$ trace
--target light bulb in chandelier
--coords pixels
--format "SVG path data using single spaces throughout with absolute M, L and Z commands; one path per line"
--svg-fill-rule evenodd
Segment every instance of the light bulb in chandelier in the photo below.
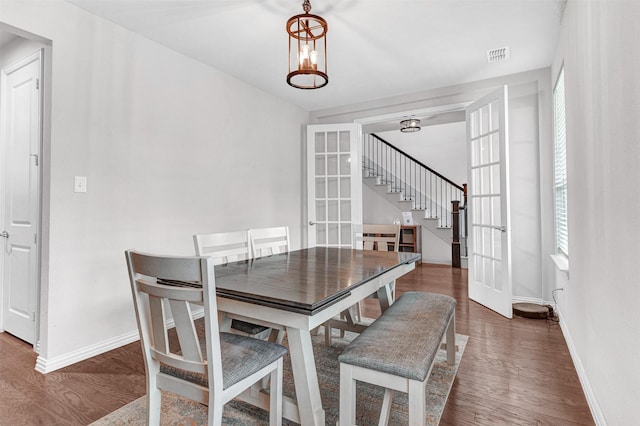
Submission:
M 299 55 L 300 61 L 300 65 L 299 69 L 305 70 L 304 69 L 309 69 L 310 53 L 309 55 L 310 50 L 309 46 L 305 44 L 301 47 Z

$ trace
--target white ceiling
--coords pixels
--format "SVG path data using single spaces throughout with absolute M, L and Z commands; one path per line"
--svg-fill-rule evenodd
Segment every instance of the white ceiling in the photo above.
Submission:
M 546 67 L 550 65 L 558 36 L 560 22 L 566 0 L 312 0 L 312 12 L 326 19 L 329 26 L 327 41 L 329 85 L 317 90 L 301 90 L 290 87 L 284 79 L 288 70 L 286 21 L 291 16 L 302 13 L 302 0 L 66 0 L 71 3 L 204 63 L 212 66 L 276 96 L 311 111 L 404 94 Z M 511 59 L 506 62 L 487 64 L 486 50 L 510 46 Z

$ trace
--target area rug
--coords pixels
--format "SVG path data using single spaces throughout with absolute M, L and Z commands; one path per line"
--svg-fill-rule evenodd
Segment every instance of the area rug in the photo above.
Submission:
M 357 334 L 347 333 L 343 339 L 337 336 L 332 338 L 332 347 L 324 346 L 324 337 L 321 333 L 313 338 L 313 345 L 320 387 L 327 425 L 336 425 L 339 417 L 339 367 L 338 356 L 344 348 Z M 438 351 L 430 379 L 427 384 L 426 425 L 437 425 L 442 414 L 464 350 L 469 336 L 456 334 L 456 364 L 450 367 L 446 362 L 446 352 L 442 349 Z M 162 399 L 161 425 L 167 426 L 183 425 L 187 426 L 207 425 L 207 407 L 164 391 Z M 377 386 L 357 382 L 357 403 L 356 424 L 361 425 L 376 425 L 378 421 L 384 390 Z M 243 402 L 233 401 L 225 406 L 223 425 L 268 425 L 268 413 Z M 141 397 L 95 422 L 90 426 L 132 425 L 145 425 L 145 397 Z M 407 395 L 396 391 L 389 424 L 394 425 L 408 424 L 407 403 Z M 287 355 L 284 360 L 284 395 L 295 397 L 290 362 Z M 297 424 L 284 419 L 282 425 L 292 425 Z

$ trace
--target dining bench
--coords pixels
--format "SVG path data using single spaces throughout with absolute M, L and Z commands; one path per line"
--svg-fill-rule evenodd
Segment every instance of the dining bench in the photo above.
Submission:
M 409 425 L 424 425 L 426 413 L 426 384 L 428 380 L 443 339 L 446 335 L 447 364 L 455 365 L 455 312 L 456 300 L 450 296 L 421 292 L 408 292 L 403 294 L 377 319 L 348 345 L 339 357 L 340 367 L 340 393 L 339 422 L 340 426 L 350 426 L 355 424 L 356 410 L 356 380 L 384 387 L 385 391 L 379 424 L 384 425 L 388 423 L 394 391 L 400 391 L 408 394 L 408 405 Z

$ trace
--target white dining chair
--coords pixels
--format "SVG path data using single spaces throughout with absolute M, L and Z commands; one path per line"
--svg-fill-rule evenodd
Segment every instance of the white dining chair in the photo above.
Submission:
M 288 253 L 290 249 L 290 245 L 289 230 L 288 226 L 282 226 L 278 227 L 258 228 L 252 228 L 248 231 L 252 257 L 257 258 L 279 254 Z M 283 340 L 285 335 L 285 329 L 273 330 L 270 336 L 270 340 L 280 344 Z
M 363 224 L 362 228 L 363 250 L 390 251 L 399 252 L 399 244 L 401 228 L 401 224 Z M 391 299 L 391 303 L 395 298 L 395 281 L 390 283 Z M 360 306 L 358 306 L 358 316 L 360 316 Z M 372 295 L 372 297 L 376 298 L 377 294 Z
M 353 247 L 366 250 L 387 251 L 399 252 L 399 244 L 401 224 L 364 224 L 353 226 Z M 341 318 L 346 320 L 351 326 L 358 322 L 362 322 L 361 302 L 360 302 L 341 313 Z M 332 335 L 331 322 L 324 323 L 325 329 L 325 344 L 330 347 Z M 389 284 L 389 288 L 391 295 L 391 303 L 395 297 L 395 281 Z M 344 330 L 340 330 L 340 336 L 344 338 Z M 377 298 L 377 294 L 375 293 L 369 297 Z
M 208 425 L 221 425 L 224 405 L 250 387 L 266 378 L 270 379 L 269 424 L 279 426 L 282 422 L 282 387 L 283 355 L 287 352 L 286 348 L 271 342 L 219 331 L 213 259 L 204 257 L 159 256 L 129 250 L 125 252 L 146 372 L 147 425 L 159 425 L 161 413 L 161 391 L 175 393 L 208 406 Z M 204 304 L 204 332 L 200 331 L 193 320 L 192 304 Z M 170 314 L 175 324 L 176 338 L 170 338 L 169 327 Z
M 249 240 L 249 230 L 237 231 L 202 234 L 197 234 L 193 236 L 196 255 L 213 257 L 214 265 L 221 265 L 233 262 L 247 260 L 252 258 Z M 271 330 L 269 327 L 252 323 L 241 319 L 231 317 L 231 331 L 235 333 L 262 339 L 269 337 Z
M 256 258 L 278 254 L 286 253 L 290 250 L 289 226 L 283 226 L 279 227 L 261 228 L 249 229 L 249 236 L 253 257 Z
M 388 251 L 392 251 L 399 252 L 400 224 L 362 224 L 362 235 L 363 249 L 367 250 Z

